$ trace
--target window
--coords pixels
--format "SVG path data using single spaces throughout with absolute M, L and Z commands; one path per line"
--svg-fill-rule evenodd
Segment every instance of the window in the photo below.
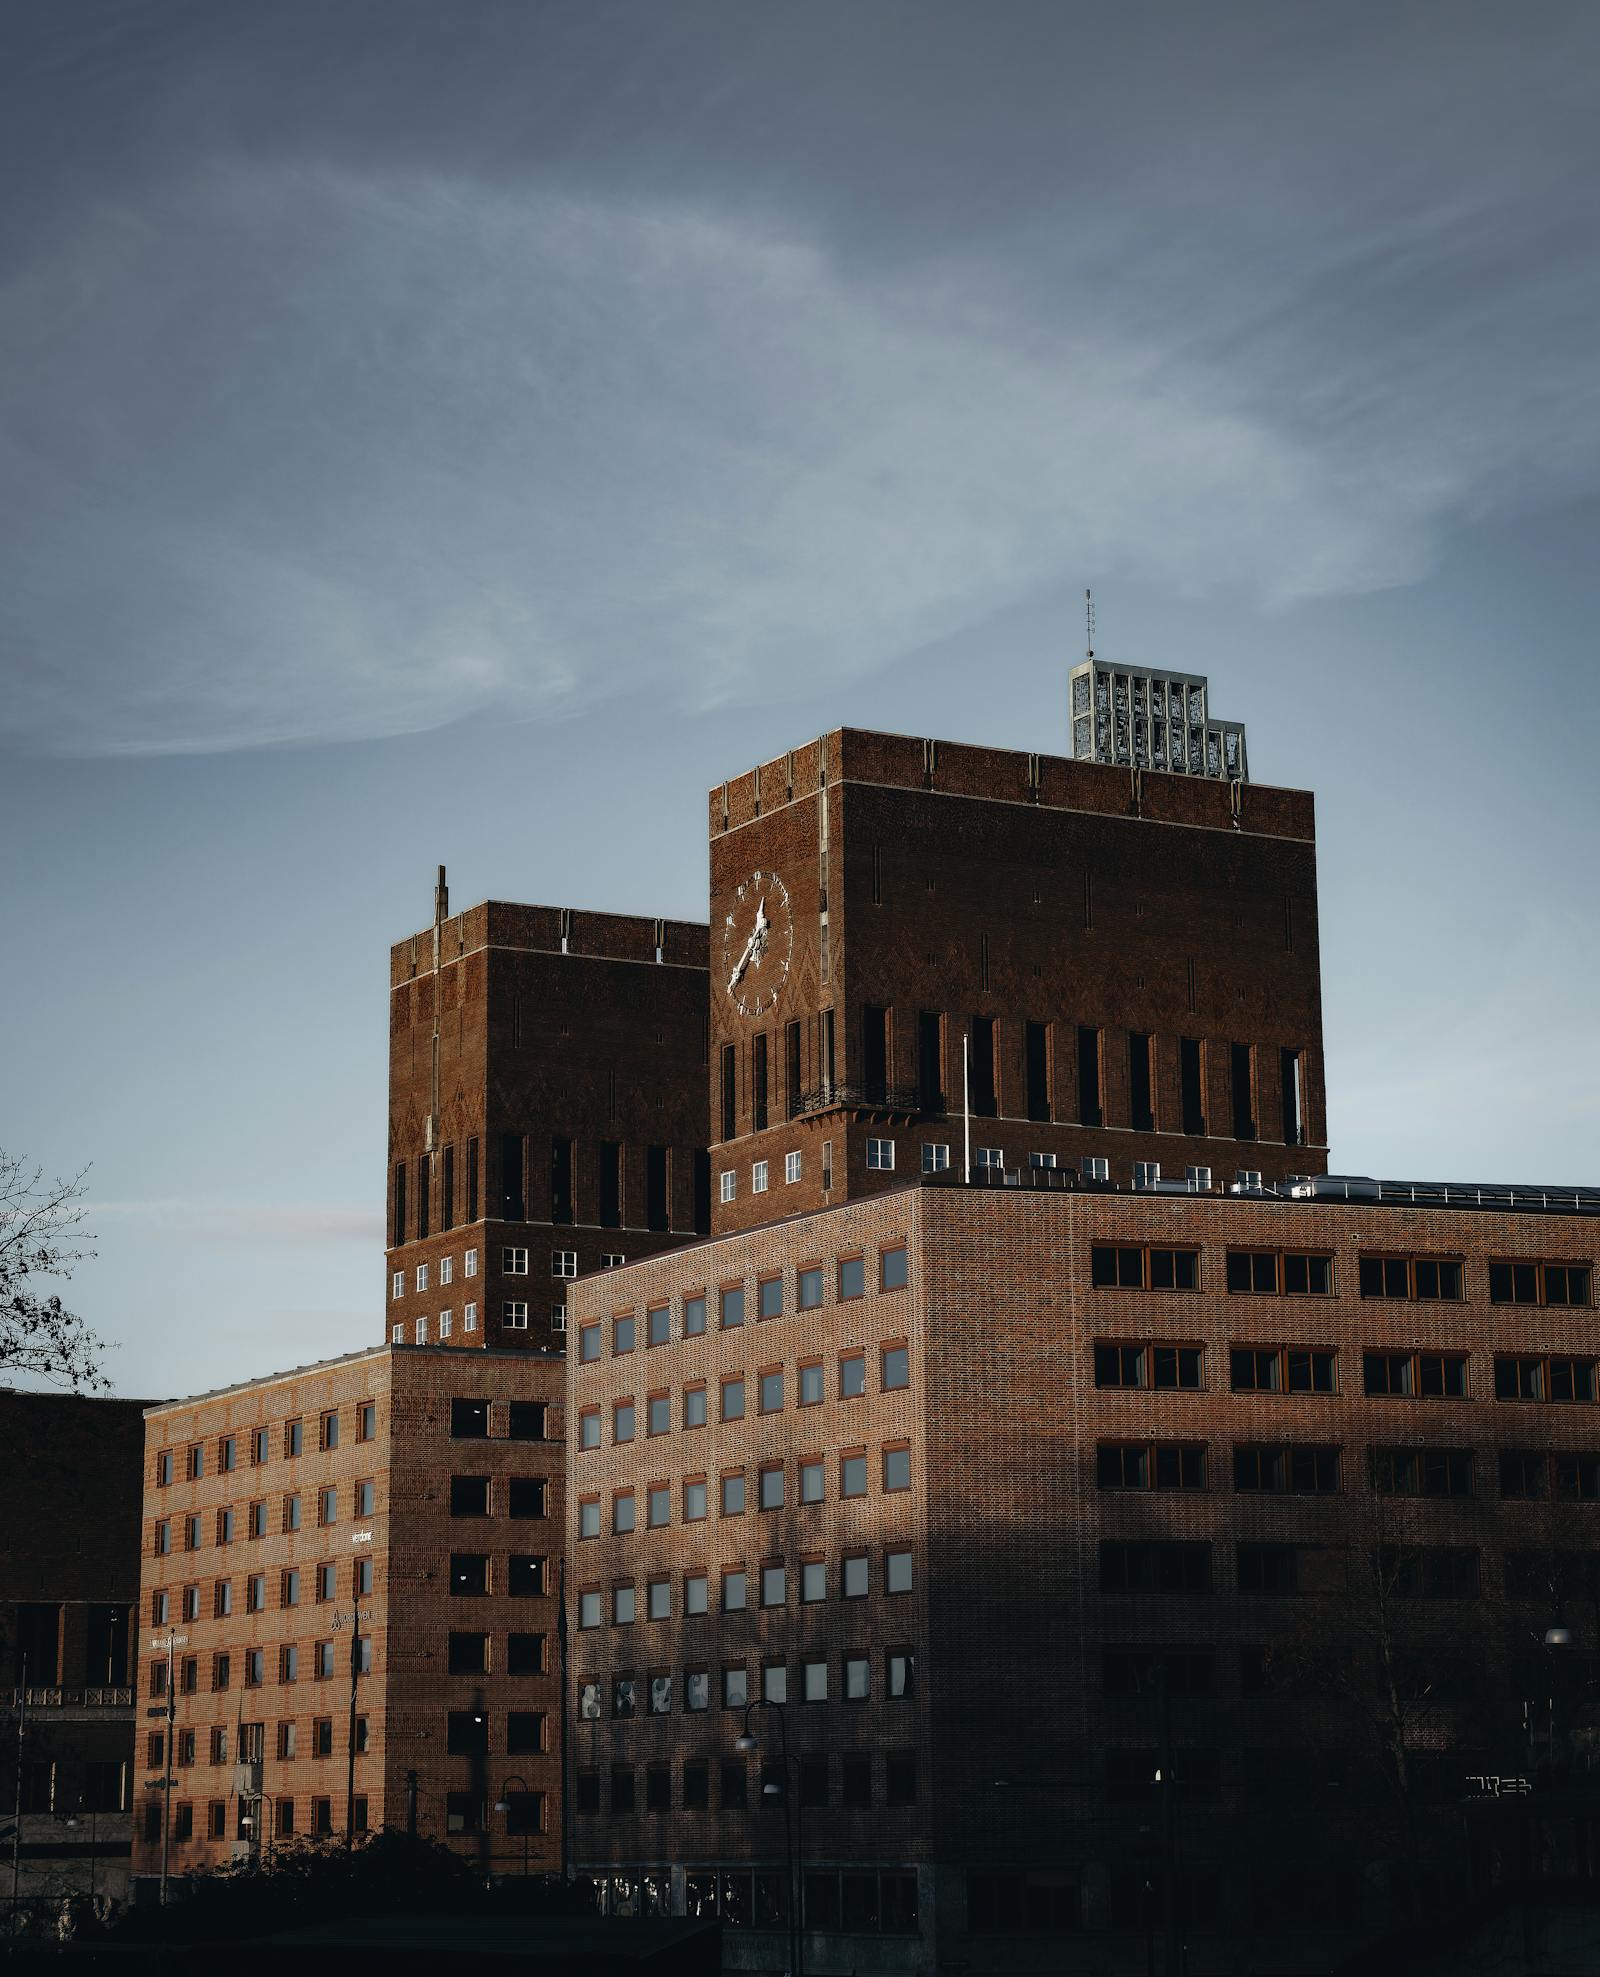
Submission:
M 685 1429 L 703 1428 L 707 1422 L 707 1391 L 703 1381 L 685 1388 L 683 1399 L 683 1425 Z
M 821 1266 L 804 1266 L 797 1272 L 797 1303 L 801 1310 L 819 1308 L 823 1302 L 824 1274 Z
M 707 1517 L 707 1482 L 702 1478 L 685 1480 L 683 1487 L 683 1514 L 685 1522 L 702 1521 Z
M 248 1536 L 253 1539 L 265 1536 L 267 1507 L 265 1501 L 257 1500 L 248 1505 L 247 1518 L 247 1526 Z
M 915 1694 L 915 1655 L 909 1647 L 889 1648 L 885 1653 L 886 1693 L 890 1700 L 909 1700 Z
M 752 1194 L 758 1194 L 768 1191 L 768 1181 L 769 1163 L 765 1160 L 752 1162 L 751 1177 Z
M 703 1335 L 706 1329 L 706 1299 L 703 1293 L 684 1297 L 683 1304 L 683 1335 L 687 1337 Z
M 470 1334 L 477 1330 L 477 1302 L 469 1301 L 464 1304 L 463 1311 L 463 1331 Z M 358 1806 L 363 1805 L 366 1801 L 357 1799 Z
M 841 1355 L 839 1362 L 839 1398 L 844 1399 L 863 1396 L 866 1391 L 866 1362 L 864 1353 L 854 1352 Z
M 1468 1547 L 1384 1546 L 1379 1551 L 1379 1568 L 1397 1596 L 1421 1598 L 1474 1598 L 1479 1592 L 1479 1553 Z
M 785 1157 L 785 1184 L 794 1184 L 802 1179 L 802 1153 L 798 1150 L 790 1150 Z
M 647 1435 L 656 1437 L 670 1431 L 670 1394 L 662 1391 L 646 1397 Z
M 318 1504 L 318 1523 L 324 1527 L 334 1524 L 337 1520 L 337 1491 L 333 1486 L 323 1488 L 319 1493 Z
M 633 1313 L 617 1315 L 613 1320 L 613 1353 L 619 1355 L 631 1353 L 635 1349 L 636 1323 Z
M 1419 1447 L 1374 1447 L 1369 1454 L 1373 1489 L 1380 1494 L 1438 1497 L 1469 1497 L 1473 1495 L 1473 1456 L 1469 1450 Z
M 614 1625 L 633 1625 L 636 1617 L 636 1591 L 632 1584 L 614 1586 L 612 1602 L 612 1619 Z M 631 1693 L 632 1686 L 631 1682 L 626 1685 Z M 633 1714 L 631 1707 L 626 1713 Z
M 660 1346 L 670 1341 L 670 1305 L 660 1305 L 648 1309 L 646 1319 L 646 1338 L 648 1347 Z
M 368 1479 L 358 1481 L 355 1485 L 355 1514 L 359 1517 L 371 1517 L 375 1512 L 375 1481 Z
M 745 1321 L 745 1295 L 743 1287 L 725 1287 L 720 1293 L 719 1302 L 721 1327 L 725 1330 L 741 1327 Z
M 279 1684 L 292 1684 L 297 1680 L 298 1657 L 298 1648 L 292 1644 L 280 1645 L 279 1656 Z M 292 1730 L 293 1725 L 284 1725 L 283 1728 Z
M 838 1299 L 843 1301 L 863 1296 L 865 1292 L 865 1263 L 862 1257 L 840 1259 L 838 1266 Z
M 1144 1541 L 1102 1541 L 1100 1545 L 1100 1590 L 1109 1593 L 1206 1593 L 1212 1589 L 1212 1553 L 1209 1541 L 1148 1540 Z
M 466 1250 L 464 1257 L 464 1275 L 468 1278 L 474 1278 L 478 1273 L 478 1252 L 476 1248 Z
M 448 1286 L 453 1282 L 453 1269 L 454 1259 L 450 1256 L 446 1256 L 439 1259 L 439 1284 L 441 1288 Z
M 392 1277 L 391 1292 L 392 1298 L 397 1300 L 404 1297 L 406 1281 L 405 1272 L 403 1270 L 393 1272 Z
M 948 1143 L 937 1143 L 925 1142 L 921 1149 L 921 1169 L 924 1175 L 948 1171 L 950 1150 Z
M 723 1517 L 742 1514 L 746 1506 L 745 1478 L 741 1470 L 723 1474 L 721 1478 L 720 1511 Z
M 1491 1261 L 1489 1265 L 1489 1286 L 1491 1302 L 1499 1304 L 1586 1306 L 1591 1303 L 1591 1271 L 1590 1266 L 1532 1261 Z
M 1256 1392 L 1335 1393 L 1335 1355 L 1331 1348 L 1291 1347 L 1242 1347 L 1230 1349 L 1230 1374 L 1232 1389 L 1237 1392 Z
M 800 1362 L 797 1368 L 798 1390 L 798 1402 L 801 1407 L 820 1404 L 824 1398 L 824 1383 L 822 1361 Z
M 847 1702 L 859 1703 L 869 1700 L 871 1692 L 870 1661 L 868 1657 L 859 1655 L 846 1655 L 844 1662 L 844 1695 Z M 846 1776 L 848 1781 L 849 1758 L 846 1762 Z
M 1229 1250 L 1226 1263 L 1227 1287 L 1231 1294 L 1331 1296 L 1333 1288 L 1332 1258 L 1329 1254 L 1315 1253 Z
M 465 1596 L 486 1595 L 489 1589 L 487 1556 L 472 1554 L 452 1554 L 450 1562 L 450 1591 L 453 1596 Z
M 913 1585 L 913 1553 L 909 1550 L 899 1550 L 886 1553 L 884 1564 L 884 1590 L 886 1594 L 899 1594 L 911 1592 Z
M 866 1165 L 869 1171 L 892 1171 L 895 1163 L 895 1144 L 892 1139 L 868 1137 Z
M 450 1514 L 454 1517 L 487 1517 L 490 1513 L 490 1479 L 486 1476 L 452 1476 L 450 1484 Z
M 600 1591 L 591 1589 L 579 1591 L 579 1629 L 598 1628 L 602 1622 L 602 1605 Z
M 502 1247 L 502 1270 L 505 1275 L 527 1275 L 529 1271 L 529 1251 L 522 1247 Z
M 1102 1442 L 1097 1449 L 1097 1485 L 1103 1489 L 1205 1490 L 1206 1486 L 1206 1451 L 1204 1445 L 1167 1442 Z
M 757 1294 L 758 1317 L 763 1320 L 779 1317 L 783 1312 L 783 1281 L 780 1275 L 763 1279 L 758 1283 Z
M 1593 1402 L 1597 1397 L 1595 1360 L 1589 1358 L 1560 1355 L 1518 1356 L 1496 1355 L 1494 1362 L 1495 1394 L 1496 1400 L 1528 1400 L 1556 1402 Z
M 1199 1250 L 1157 1247 L 1143 1248 L 1125 1246 L 1093 1245 L 1091 1253 L 1091 1279 L 1094 1287 L 1193 1290 L 1199 1286 Z
M 507 1635 L 507 1673 L 511 1675 L 535 1675 L 545 1673 L 545 1635 L 538 1633 L 514 1632 Z
M 758 1491 L 759 1507 L 763 1510 L 782 1508 L 785 1500 L 785 1473 L 782 1463 L 763 1465 L 759 1472 Z
M 290 1568 L 283 1571 L 280 1582 L 280 1605 L 285 1608 L 294 1608 L 300 1604 L 300 1575 L 297 1569 Z
M 336 1598 L 336 1567 L 331 1563 L 321 1563 L 316 1568 L 316 1598 L 319 1603 L 326 1603 Z
M 826 1660 L 806 1661 L 802 1666 L 802 1700 L 808 1703 L 825 1702 L 828 1698 L 828 1679 L 829 1665 Z
M 579 1500 L 579 1531 L 580 1539 L 598 1538 L 601 1530 L 600 1500 L 596 1496 Z
M 1344 1589 L 1343 1551 L 1335 1548 L 1279 1543 L 1240 1543 L 1236 1548 L 1237 1591 L 1242 1595 L 1284 1596 L 1341 1593 Z
M 743 1378 L 735 1376 L 723 1380 L 721 1384 L 721 1418 L 725 1421 L 745 1418 L 745 1384 Z
M 486 1439 L 488 1434 L 488 1401 L 483 1399 L 452 1399 L 450 1435 L 454 1439 Z
M 908 1251 L 904 1245 L 894 1245 L 880 1251 L 879 1288 L 883 1291 L 890 1291 L 905 1287 L 908 1280 Z
M 736 1190 L 736 1175 L 734 1170 L 723 1170 L 719 1175 L 719 1199 L 724 1204 L 734 1201 Z
M 781 1411 L 784 1403 L 784 1386 L 783 1371 L 781 1367 L 765 1369 L 758 1376 L 758 1411 L 763 1414 Z
M 616 1402 L 613 1407 L 613 1442 L 619 1445 L 629 1443 L 635 1438 L 636 1418 L 635 1404 L 631 1398 Z
M 555 1279 L 575 1279 L 577 1275 L 577 1252 L 569 1250 L 559 1249 L 551 1251 L 551 1276 Z
M 1099 1388 L 1144 1388 L 1198 1391 L 1202 1384 L 1202 1348 L 1196 1345 L 1166 1344 L 1126 1344 L 1096 1340 L 1094 1347 L 1095 1382 Z
M 708 1575 L 704 1572 L 692 1572 L 684 1576 L 684 1613 L 688 1616 L 701 1616 L 708 1613 Z
M 904 1446 L 884 1448 L 882 1456 L 883 1488 L 886 1493 L 909 1490 L 911 1486 L 911 1465 L 909 1448 Z
M 748 1670 L 742 1666 L 723 1668 L 723 1686 L 722 1697 L 724 1707 L 730 1709 L 744 1709 L 749 1701 L 748 1684 Z M 742 1764 L 738 1767 L 742 1775 L 745 1768 Z
M 597 1320 L 582 1324 L 579 1328 L 579 1351 L 578 1355 L 580 1363 L 592 1363 L 599 1360 L 601 1353 L 601 1326 Z
M 1467 1398 L 1467 1355 L 1458 1353 L 1365 1351 L 1363 1355 L 1364 1391 L 1370 1396 Z
M 800 1501 L 804 1504 L 820 1503 L 825 1500 L 825 1463 L 821 1456 L 801 1457 L 799 1465 L 800 1489 Z
M 1417 1301 L 1460 1301 L 1463 1297 L 1463 1265 L 1459 1259 L 1449 1259 L 1363 1255 L 1359 1262 L 1359 1291 L 1362 1298 L 1390 1298 Z
M 636 1526 L 636 1504 L 634 1492 L 629 1489 L 613 1493 L 612 1528 L 614 1534 L 625 1534 L 633 1532 Z
M 865 1598 L 870 1594 L 870 1561 L 866 1553 L 846 1555 L 841 1562 L 841 1595 L 844 1599 Z
M 666 1527 L 670 1522 L 671 1488 L 667 1483 L 658 1483 L 650 1486 L 647 1492 L 647 1522 L 650 1528 Z
M 981 1170 L 1004 1170 L 1004 1149 L 995 1147 L 980 1146 L 974 1149 L 974 1166 Z
M 765 1608 L 786 1605 L 786 1575 L 784 1565 L 778 1563 L 762 1566 L 760 1574 L 760 1604 Z
M 881 1384 L 884 1391 L 909 1388 L 909 1356 L 907 1347 L 900 1344 L 889 1344 L 881 1349 Z
M 840 1458 L 840 1496 L 845 1499 L 865 1497 L 867 1493 L 867 1459 L 865 1450 L 843 1453 Z
M 414 1328 L 414 1343 L 419 1346 L 424 1345 L 428 1342 L 428 1331 L 429 1321 L 426 1316 L 418 1316 L 415 1321 Z
M 671 1617 L 671 1579 L 657 1578 L 650 1581 L 647 1588 L 647 1617 L 652 1621 L 664 1620 Z
M 1234 1450 L 1234 1488 L 1239 1492 L 1318 1494 L 1338 1492 L 1340 1485 L 1339 1449 L 1333 1446 L 1236 1444 Z
M 802 1603 L 818 1603 L 827 1598 L 827 1572 L 825 1560 L 817 1558 L 802 1561 L 800 1595 Z

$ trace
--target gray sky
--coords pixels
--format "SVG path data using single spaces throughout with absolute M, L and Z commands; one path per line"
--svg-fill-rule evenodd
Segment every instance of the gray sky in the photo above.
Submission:
M 488 895 L 701 916 L 706 786 L 839 721 L 1064 752 L 1064 672 L 1082 647 L 1081 588 L 1096 587 L 1102 653 L 1211 673 L 1216 711 L 1249 722 L 1253 773 L 1319 794 L 1328 1070 L 1336 1167 L 1429 1178 L 1600 1180 L 1595 1003 L 1600 472 L 1600 10 L 1586 6 L 724 5 L 13 0 L 0 14 L 0 800 L 7 958 L 0 1142 L 64 1169 L 90 1162 L 100 1251 L 76 1300 L 115 1339 L 122 1391 L 177 1392 L 366 1343 L 380 1335 L 386 943 L 427 920 L 433 864 L 448 861 L 457 905 Z

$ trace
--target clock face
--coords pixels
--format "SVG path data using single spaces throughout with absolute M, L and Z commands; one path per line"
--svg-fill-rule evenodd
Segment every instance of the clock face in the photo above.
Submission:
M 790 968 L 793 943 L 793 918 L 789 894 L 782 880 L 774 872 L 757 870 L 737 886 L 722 929 L 722 977 L 727 993 L 741 1014 L 752 1018 L 770 1011 L 777 1002 Z

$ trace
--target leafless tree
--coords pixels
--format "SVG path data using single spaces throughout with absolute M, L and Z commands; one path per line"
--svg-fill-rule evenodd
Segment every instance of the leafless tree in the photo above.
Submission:
M 106 1343 L 48 1287 L 52 1280 L 68 1280 L 79 1263 L 93 1253 L 83 1224 L 86 1169 L 69 1179 L 47 1179 L 43 1170 L 0 1148 L 0 1378 L 28 1376 L 92 1392 L 109 1386 L 98 1367 Z

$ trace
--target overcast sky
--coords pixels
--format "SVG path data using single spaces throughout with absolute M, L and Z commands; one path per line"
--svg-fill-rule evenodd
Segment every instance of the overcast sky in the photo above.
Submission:
M 386 944 L 425 923 L 440 859 L 458 907 L 487 896 L 702 918 L 706 786 L 838 722 L 1065 752 L 1064 682 L 1094 585 L 1103 655 L 1210 673 L 1215 712 L 1248 721 L 1253 774 L 1317 791 L 1333 1165 L 1392 1176 L 1600 1182 L 1596 1028 L 1600 569 L 1600 10 L 1591 5 L 728 4 L 365 0 L 10 0 L 0 12 L 0 821 L 4 844 L 0 1145 L 90 1177 L 100 1254 L 75 1283 L 124 1393 L 175 1394 L 372 1343 L 382 1336 Z

